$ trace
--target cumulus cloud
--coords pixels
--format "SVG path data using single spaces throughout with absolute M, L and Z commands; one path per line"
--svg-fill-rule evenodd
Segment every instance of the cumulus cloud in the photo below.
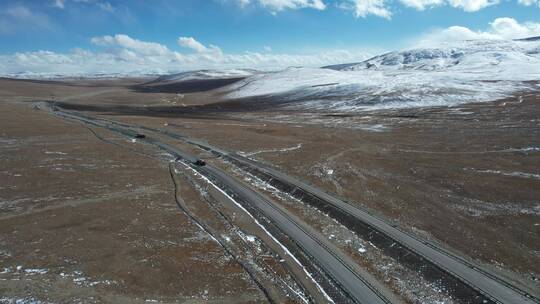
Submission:
M 373 15 L 384 18 L 390 19 L 392 14 L 388 8 L 387 8 L 385 0 L 348 0 L 342 3 L 340 7 L 347 9 L 353 10 L 356 17 L 362 17 L 364 18 L 369 15 Z
M 146 42 L 135 39 L 123 34 L 118 34 L 114 36 L 109 36 L 95 37 L 90 40 L 94 44 L 104 46 L 108 46 L 120 48 L 144 55 L 163 55 L 169 53 L 168 48 L 158 43 L 150 42 Z
M 68 53 L 57 53 L 48 51 L 26 52 L 17 53 L 10 55 L 0 55 L 0 75 L 15 75 L 20 72 L 26 75 L 50 74 L 57 75 L 83 75 L 103 73 L 109 74 L 118 73 L 129 75 L 135 75 L 143 73 L 161 73 L 176 72 L 185 70 L 219 68 L 245 68 L 274 69 L 292 66 L 319 66 L 347 62 L 361 61 L 369 57 L 365 52 L 352 52 L 341 50 L 330 50 L 305 54 L 283 54 L 264 52 L 226 53 L 216 46 L 211 45 L 206 46 L 191 37 L 181 37 L 178 41 L 181 46 L 195 51 L 186 53 L 170 49 L 160 43 L 143 41 L 121 34 L 112 36 L 92 37 L 91 42 L 101 48 L 96 51 L 76 49 Z
M 192 37 L 180 37 L 178 40 L 179 45 L 182 47 L 188 48 L 200 53 L 208 51 L 207 46 L 206 48 L 203 44 L 196 40 Z
M 445 1 L 443 0 L 400 0 L 401 3 L 408 7 L 414 8 L 421 11 L 427 9 L 425 8 L 429 8 L 444 5 Z
M 448 4 L 452 6 L 453 7 L 460 8 L 467 12 L 474 12 L 489 6 L 494 5 L 499 3 L 499 1 L 497 0 L 448 0 Z
M 512 18 L 497 18 L 490 24 L 492 32 L 502 38 L 508 39 L 517 38 L 524 38 L 534 36 L 540 36 L 540 23 L 530 22 L 526 22 L 521 24 Z
M 257 3 L 262 6 L 267 8 L 275 12 L 280 11 L 287 9 L 314 8 L 312 9 L 323 10 L 326 8 L 326 4 L 321 0 L 237 0 L 240 6 L 245 6 L 252 3 Z
M 419 44 L 422 45 L 436 45 L 441 43 L 465 40 L 492 39 L 498 40 L 505 39 L 517 39 L 535 36 L 540 36 L 540 23 L 530 22 L 519 23 L 516 19 L 505 17 L 503 18 L 497 18 L 491 22 L 486 30 L 472 30 L 466 27 L 460 26 L 452 26 L 447 28 L 435 30 L 421 37 Z
M 209 45 L 208 47 L 198 41 L 192 37 L 178 37 L 178 44 L 182 47 L 193 50 L 198 53 L 204 56 L 208 57 L 208 59 L 213 59 L 221 57 L 223 55 L 222 50 L 218 47 L 214 45 Z

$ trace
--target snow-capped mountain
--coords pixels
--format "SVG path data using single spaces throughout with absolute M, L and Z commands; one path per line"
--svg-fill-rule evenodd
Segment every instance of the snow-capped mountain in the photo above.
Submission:
M 251 76 L 230 86 L 228 96 L 232 98 L 279 95 L 276 99 L 285 103 L 289 106 L 325 110 L 354 110 L 444 105 L 452 105 L 466 102 L 489 101 L 508 96 L 519 90 L 526 90 L 538 85 L 527 81 L 540 80 L 540 41 L 534 39 L 515 41 L 464 41 L 457 44 L 441 46 L 437 48 L 425 48 L 386 53 L 359 63 L 346 64 L 317 68 L 291 68 L 280 72 Z
M 520 63 L 534 62 L 538 60 L 538 44 L 533 42 L 537 41 L 531 38 L 526 40 L 516 41 L 499 41 L 495 40 L 479 41 L 464 41 L 458 44 L 449 45 L 438 48 L 425 48 L 391 52 L 377 56 L 360 63 L 347 64 L 335 66 L 328 66 L 327 68 L 346 71 L 369 69 L 390 70 L 388 69 L 417 70 L 425 70 L 429 71 L 436 70 L 463 69 L 484 69 L 493 66 Z

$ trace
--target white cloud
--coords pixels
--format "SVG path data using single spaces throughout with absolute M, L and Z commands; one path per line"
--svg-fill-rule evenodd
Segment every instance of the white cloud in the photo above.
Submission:
M 497 18 L 490 24 L 492 32 L 502 38 L 507 39 L 524 38 L 534 36 L 540 36 L 540 23 L 531 22 L 527 22 L 520 24 L 515 19 L 511 18 Z
M 178 40 L 179 45 L 182 47 L 188 48 L 200 53 L 208 51 L 208 49 L 201 43 L 196 40 L 192 37 L 180 37 Z
M 456 8 L 460 8 L 467 12 L 474 12 L 489 6 L 498 4 L 500 0 L 447 0 L 449 5 Z
M 141 41 L 122 34 L 118 34 L 114 36 L 109 36 L 95 37 L 91 39 L 92 43 L 97 45 L 123 48 L 140 54 L 147 55 L 163 55 L 169 52 L 168 48 L 158 43 Z
M 401 3 L 408 7 L 411 7 L 421 11 L 422 10 L 426 10 L 424 9 L 429 8 L 443 5 L 446 2 L 443 0 L 400 0 Z
M 503 18 L 497 18 L 490 23 L 488 29 L 475 31 L 463 26 L 452 26 L 447 28 L 435 30 L 421 37 L 420 42 L 414 44 L 425 45 L 436 45 L 447 42 L 453 42 L 465 40 L 492 39 L 514 39 L 525 38 L 535 36 L 540 36 L 540 23 L 530 22 L 519 23 L 519 22 L 512 18 L 505 17 Z
M 93 37 L 91 42 L 104 48 L 99 51 L 90 51 L 82 49 L 75 49 L 68 53 L 59 53 L 44 51 L 17 53 L 10 55 L 0 55 L 0 75 L 10 75 L 25 72 L 48 74 L 78 75 L 102 73 L 117 73 L 137 75 L 137 73 L 157 73 L 176 72 L 184 70 L 215 68 L 245 68 L 274 69 L 292 66 L 320 66 L 345 62 L 352 62 L 366 60 L 369 56 L 364 52 L 353 52 L 341 50 L 329 50 L 303 54 L 281 54 L 265 52 L 225 53 L 215 46 L 205 46 L 201 44 L 194 53 L 183 53 L 169 49 L 164 45 L 157 43 L 137 40 L 126 35 L 119 34 L 113 36 Z M 195 39 L 183 39 L 194 46 Z
M 195 52 L 207 57 L 213 60 L 222 56 L 223 56 L 222 50 L 218 47 L 213 45 L 206 46 L 201 43 L 192 37 L 178 37 L 178 44 L 182 47 L 190 49 L 195 51 Z
M 319 10 L 324 10 L 326 7 L 325 3 L 321 0 L 236 0 L 239 4 L 239 5 L 243 7 L 249 4 L 256 2 L 260 5 L 269 9 L 274 12 L 281 11 L 286 9 L 290 9 L 311 8 Z
M 360 17 L 364 18 L 369 15 L 373 15 L 384 18 L 389 19 L 391 18 L 392 14 L 388 7 L 386 5 L 386 0 L 346 0 L 338 5 L 340 8 L 353 11 L 356 17 Z

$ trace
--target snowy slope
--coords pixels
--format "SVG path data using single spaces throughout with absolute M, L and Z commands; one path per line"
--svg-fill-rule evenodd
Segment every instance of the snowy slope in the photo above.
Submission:
M 335 110 L 353 110 L 448 105 L 477 101 L 489 101 L 507 96 L 518 90 L 525 90 L 532 84 L 523 82 L 529 80 L 540 80 L 540 41 L 465 41 L 457 44 L 428 49 L 417 49 L 384 54 L 359 63 L 339 65 L 316 69 L 300 68 L 291 68 L 280 72 L 252 76 L 230 86 L 228 97 L 235 98 L 275 95 L 294 107 Z
M 176 82 L 180 81 L 201 80 L 224 79 L 228 79 L 248 77 L 257 73 L 258 72 L 254 70 L 242 69 L 229 69 L 225 70 L 203 70 L 182 72 L 177 74 L 165 75 L 161 76 L 154 81 L 159 82 Z

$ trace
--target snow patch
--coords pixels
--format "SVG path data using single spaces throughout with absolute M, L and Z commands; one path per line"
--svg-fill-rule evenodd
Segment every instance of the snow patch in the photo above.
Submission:
M 56 151 L 45 151 L 45 154 L 61 155 L 67 155 L 67 153 Z
M 472 168 L 464 168 L 465 171 L 473 171 L 473 172 L 489 174 L 500 175 L 506 176 L 523 178 L 536 179 L 540 180 L 540 174 L 530 173 L 515 171 L 510 172 L 510 171 L 493 170 L 487 169 L 489 170 L 483 170 Z
M 52 302 L 48 302 L 42 301 L 32 297 L 18 298 L 20 297 L 0 297 L 0 303 L 5 304 L 47 304 Z
M 36 274 L 42 274 L 40 275 L 46 274 L 48 273 L 48 269 L 24 269 L 24 272 L 27 274 L 33 275 Z
M 263 153 L 273 153 L 277 152 L 279 153 L 284 152 L 288 152 L 300 149 L 302 147 L 302 143 L 300 143 L 296 145 L 297 146 L 283 148 L 279 148 L 266 150 L 262 150 L 251 152 L 238 152 L 239 155 L 246 157 L 255 155 Z

